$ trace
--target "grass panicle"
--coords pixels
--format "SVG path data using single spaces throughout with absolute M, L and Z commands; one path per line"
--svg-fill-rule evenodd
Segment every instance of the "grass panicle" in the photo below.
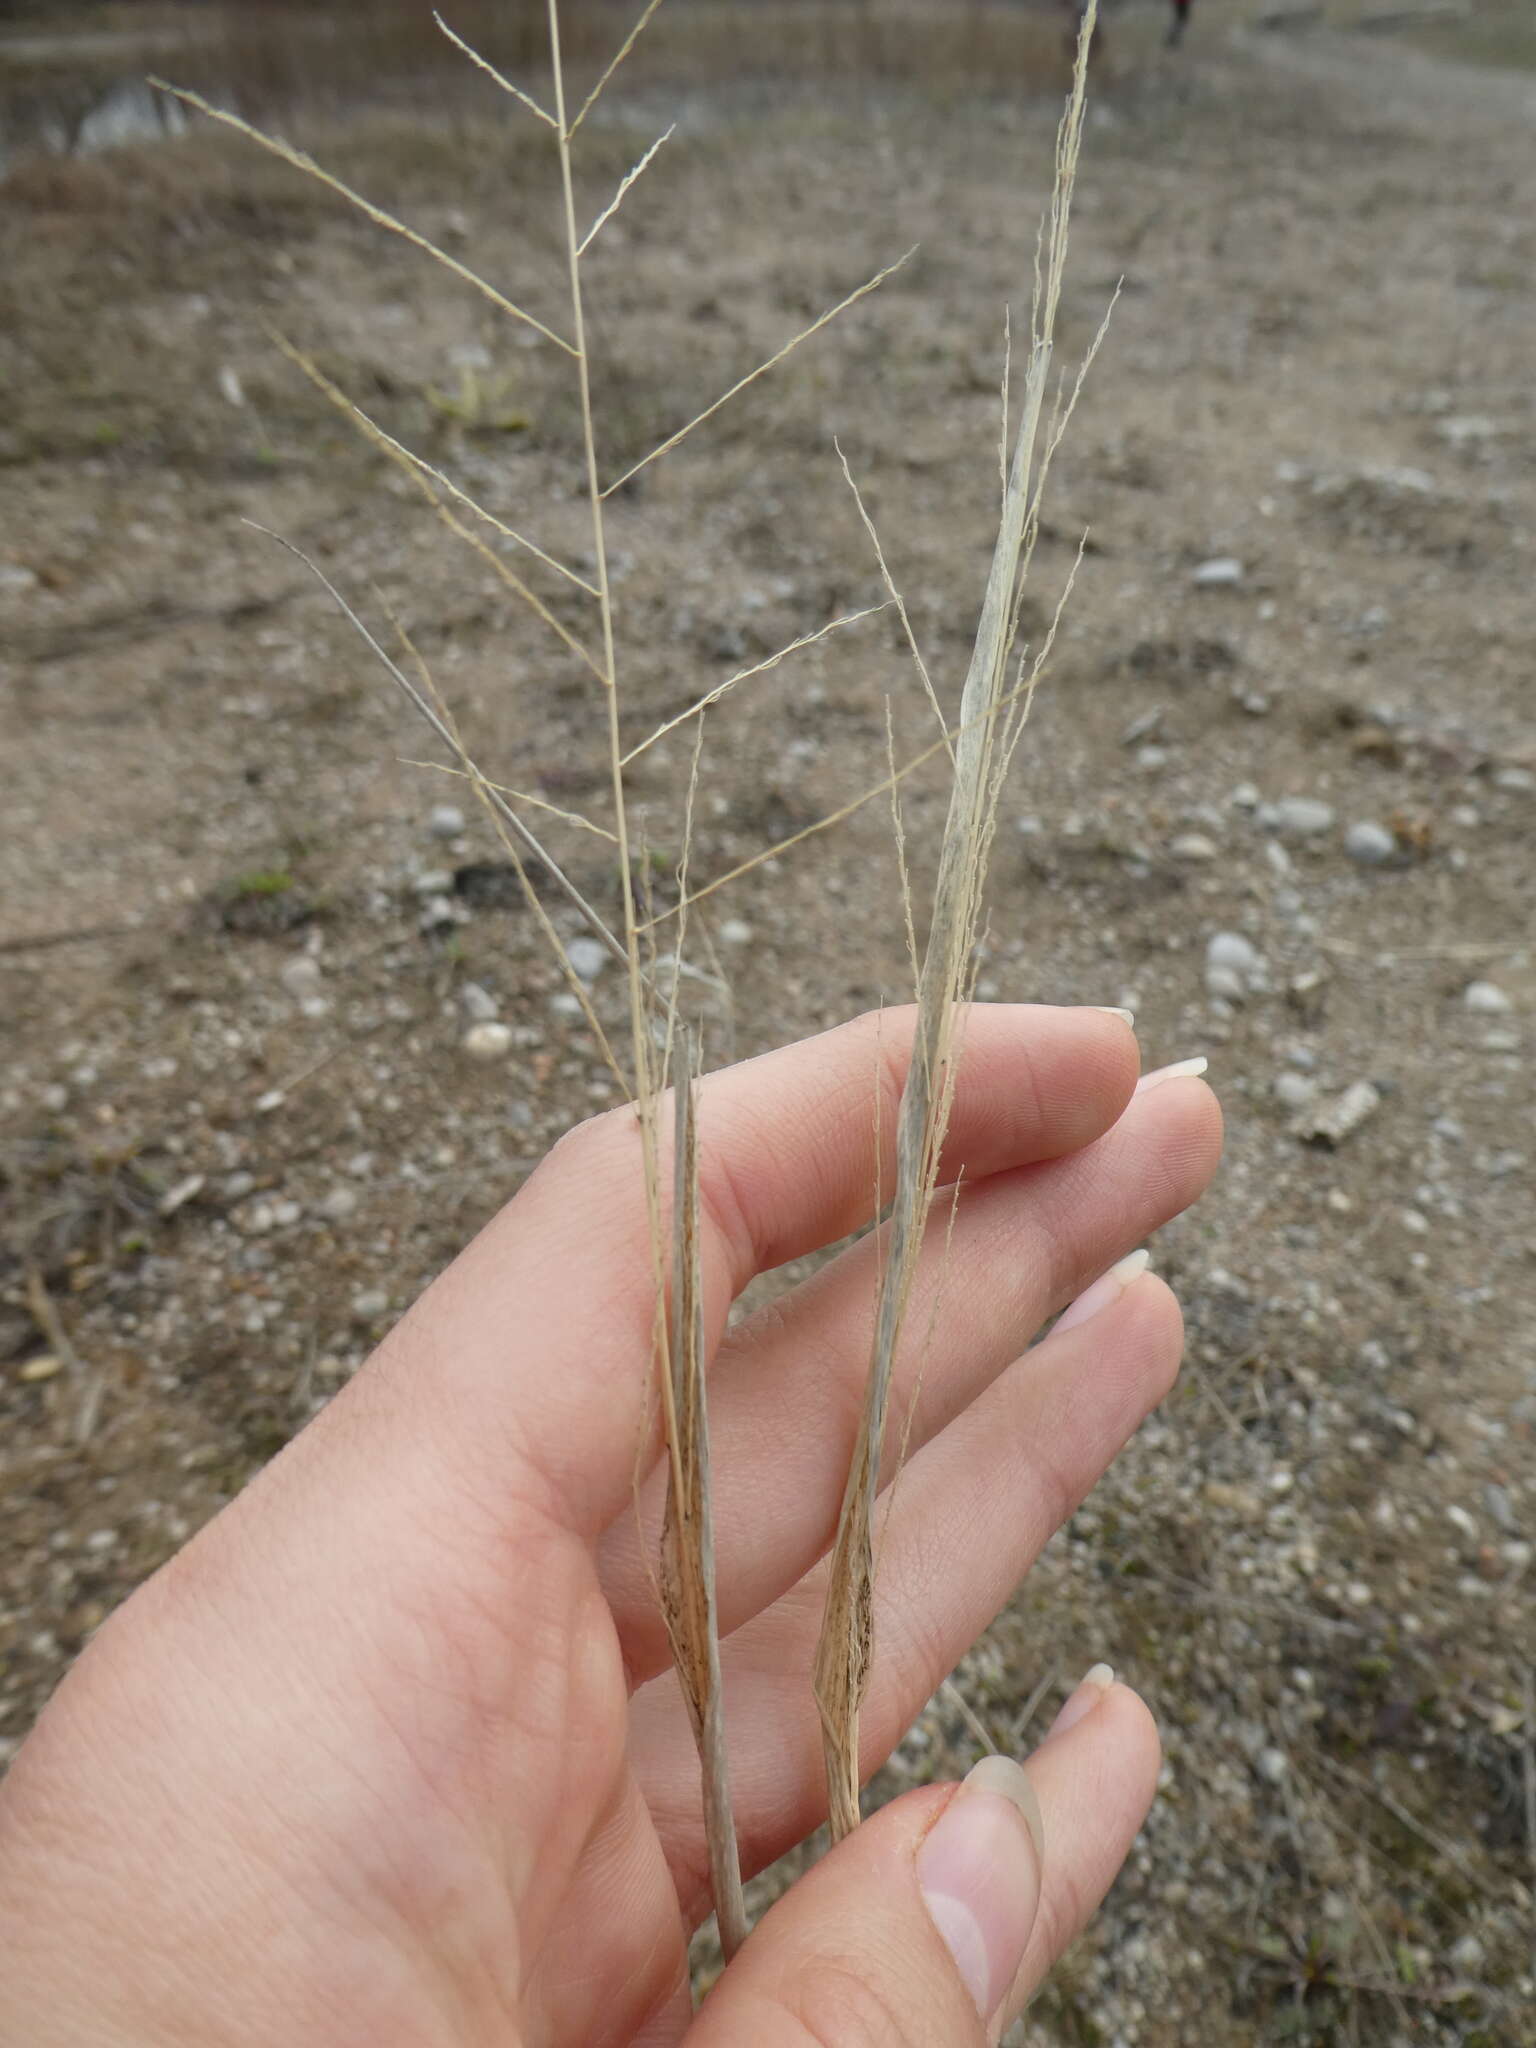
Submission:
M 897 1115 L 895 1180 L 880 1280 L 864 1409 L 839 1516 L 813 1682 L 822 1724 L 831 1830 L 838 1840 L 859 1823 L 859 1717 L 873 1651 L 875 1520 L 895 1355 L 901 1339 L 952 1101 L 961 1000 L 970 978 L 1001 777 L 1023 724 L 1038 663 L 1020 693 L 1007 688 L 1018 625 L 1022 583 L 1038 521 L 1043 465 L 1036 458 L 1051 377 L 1072 199 L 1082 133 L 1088 50 L 1098 8 L 1089 0 L 1057 146 L 1056 170 L 1035 293 L 1022 409 L 976 641 L 963 690 L 952 780 L 929 927 L 917 984 L 917 1015 L 908 1070 Z
M 683 999 L 720 1000 L 723 985 L 706 930 L 697 939 L 708 966 L 689 960 L 692 909 L 759 864 L 827 829 L 882 792 L 891 798 L 905 931 L 919 1003 L 911 1065 L 897 1114 L 890 1224 L 880 1254 L 875 1332 L 864 1413 L 839 1520 L 824 1626 L 811 1680 L 823 1724 L 833 1834 L 845 1834 L 858 1818 L 858 1722 L 872 1645 L 875 1513 L 892 1377 L 950 1108 L 959 1032 L 975 969 L 980 908 L 1000 786 L 1055 630 L 1011 679 L 1023 581 L 1038 528 L 1040 487 L 1082 379 L 1046 413 L 1094 7 L 1089 8 L 1058 145 L 1056 183 L 1036 262 L 1035 300 L 1022 406 L 978 637 L 955 718 L 947 716 L 874 525 L 845 459 L 842 468 L 875 554 L 884 599 L 834 618 L 710 687 L 634 746 L 621 745 L 622 690 L 604 505 L 618 491 L 900 269 L 913 252 L 878 270 L 619 475 L 604 481 L 582 260 L 640 177 L 653 167 L 671 128 L 640 154 L 582 233 L 578 225 L 572 148 L 580 128 L 655 14 L 660 0 L 649 0 L 574 115 L 570 112 L 558 0 L 547 0 L 549 104 L 513 83 L 437 15 L 447 41 L 551 134 L 569 310 L 563 334 L 297 149 L 189 92 L 167 86 L 181 102 L 245 136 L 419 251 L 571 362 L 581 423 L 576 476 L 591 540 L 579 571 L 488 511 L 441 470 L 373 422 L 302 350 L 277 336 L 277 346 L 351 426 L 404 474 L 439 523 L 476 554 L 553 639 L 556 658 L 578 661 L 598 691 L 606 747 L 608 804 L 602 817 L 579 816 L 487 776 L 471 756 L 424 663 L 399 631 L 420 680 L 414 680 L 310 556 L 276 535 L 318 580 L 450 758 L 428 765 L 466 779 L 516 870 L 530 911 L 557 957 L 637 1122 L 653 1275 L 655 1402 L 668 1489 L 655 1585 L 701 1760 L 702 1804 L 722 1947 L 729 1958 L 747 1934 L 726 1741 L 715 1574 L 701 1246 L 700 1038 Z M 900 766 L 887 704 L 887 777 L 826 817 L 696 887 L 689 866 L 708 711 L 729 692 L 831 636 L 892 607 L 939 730 L 932 743 Z M 646 824 L 631 812 L 627 769 L 684 724 L 694 740 L 673 905 L 651 902 Z M 950 797 L 926 942 L 918 948 L 899 797 L 907 776 L 942 752 L 951 764 Z M 529 860 L 541 862 L 569 908 L 626 970 L 627 1059 L 612 1044 L 528 874 Z M 599 834 L 611 846 L 622 911 L 614 929 L 527 824 L 534 808 L 559 824 Z M 584 612 L 573 629 L 529 581 L 542 570 L 574 587 Z M 489 544 L 482 527 L 526 557 L 527 579 Z M 1006 338 L 1002 398 L 1004 449 L 1009 433 L 1009 347 Z

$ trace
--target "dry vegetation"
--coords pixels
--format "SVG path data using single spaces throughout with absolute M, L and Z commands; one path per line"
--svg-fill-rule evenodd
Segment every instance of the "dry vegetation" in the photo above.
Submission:
M 1184 71 L 1160 63 L 1148 27 L 1122 38 L 1086 167 L 1079 269 L 1062 306 L 1065 353 L 1081 355 L 1119 274 L 1128 292 L 1039 545 L 1049 595 L 1092 524 L 1078 605 L 1000 843 L 981 992 L 1135 1004 L 1149 1061 L 1210 1050 L 1234 1131 L 1221 1193 L 1158 1250 L 1191 1312 L 1186 1384 L 896 1757 L 889 1786 L 964 1765 L 981 1729 L 1010 1747 L 1088 1652 L 1110 1655 L 1158 1704 L 1171 1754 L 1165 1794 L 1104 1922 L 1038 2008 L 1041 2042 L 1529 2040 L 1533 1221 L 1527 1171 L 1531 755 L 1525 629 L 1536 459 L 1522 340 L 1531 318 L 1531 180 L 1505 150 L 1519 100 L 1502 84 L 1376 57 L 1365 116 L 1348 46 L 1192 48 Z M 433 840 L 427 812 L 464 795 L 417 768 L 424 741 L 300 567 L 238 524 L 281 530 L 424 651 L 483 763 L 561 808 L 595 807 L 609 776 L 585 689 L 525 633 L 502 580 L 440 531 L 407 482 L 264 343 L 267 322 L 514 526 L 546 506 L 540 539 L 579 568 L 591 535 L 566 462 L 579 417 L 564 369 L 287 170 L 201 132 L 170 148 L 23 169 L 8 185 L 1 313 L 6 519 L 7 747 L 18 768 L 6 849 L 6 1483 L 0 1706 L 11 1741 L 99 1617 L 306 1418 L 558 1128 L 614 1091 L 492 837 Z M 1038 93 L 957 91 L 964 49 L 904 80 L 860 63 L 860 117 L 761 73 L 743 87 L 706 36 L 659 44 L 624 111 L 594 124 L 576 198 L 584 220 L 675 110 L 680 129 L 605 236 L 594 292 L 611 459 L 625 467 L 913 238 L 915 263 L 611 504 L 633 745 L 716 681 L 883 592 L 830 445 L 835 430 L 865 488 L 936 676 L 958 682 L 995 522 L 998 304 L 1046 191 L 1060 67 L 1054 29 L 975 10 L 978 32 L 1031 36 Z M 799 656 L 721 704 L 692 859 L 715 875 L 846 801 L 884 760 L 887 692 L 906 754 L 932 733 L 895 621 L 885 614 Z M 878 804 L 718 899 L 736 1051 L 752 1051 L 907 986 L 887 811 Z M 547 142 L 462 85 L 431 115 L 384 90 L 364 113 L 295 115 L 300 142 L 547 315 L 561 303 L 559 216 L 535 204 Z M 635 765 L 647 824 L 638 882 L 666 907 L 690 754 L 683 734 Z M 1337 1152 L 1299 1142 L 1296 1097 L 1369 1078 L 1383 1105 Z M 1245 934 L 1264 958 L 1243 1003 L 1211 999 L 1202 954 L 1217 930 Z M 1244 789 L 1330 803 L 1337 827 L 1315 839 L 1258 824 Z M 623 915 L 609 850 L 572 836 L 565 864 L 607 919 Z M 464 1056 L 473 986 L 511 1027 L 510 1064 Z M 947 790 L 941 761 L 911 784 L 912 845 L 936 847 Z M 1397 849 L 1380 870 L 1344 858 L 1342 826 L 1379 818 Z M 616 972 L 592 984 L 610 1031 L 628 1010 Z M 1230 553 L 1242 581 L 1195 587 L 1196 563 Z M 1499 983 L 1508 1012 L 1467 1009 L 1472 978 Z M 536 874 L 562 937 L 579 926 Z

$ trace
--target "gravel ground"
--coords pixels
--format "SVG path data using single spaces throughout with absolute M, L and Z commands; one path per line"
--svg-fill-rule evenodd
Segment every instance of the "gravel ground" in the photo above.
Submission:
M 1060 460 L 1036 573 L 1038 632 L 1088 529 L 1087 555 L 999 828 L 981 995 L 1131 1005 L 1149 1064 L 1205 1052 L 1231 1132 L 1218 1188 L 1154 1247 L 1190 1323 L 1184 1381 L 895 1755 L 886 1792 L 1028 1739 L 1087 1662 L 1106 1656 L 1153 1701 L 1168 1748 L 1162 1795 L 1105 1914 L 1038 2003 L 1023 2034 L 1033 2044 L 1533 2043 L 1536 1312 L 1530 885 L 1536 791 L 1529 629 L 1536 449 L 1531 393 L 1536 85 L 1347 36 L 1203 38 L 1165 61 L 1146 21 L 1124 24 L 1092 120 L 1063 339 L 1080 353 L 1123 277 L 1111 334 Z M 6 1753 L 102 1617 L 311 1416 L 558 1133 L 612 1087 L 489 840 L 344 622 L 251 518 L 304 546 L 380 629 L 408 629 L 488 769 L 562 807 L 598 807 L 606 771 L 593 693 L 521 617 L 487 560 L 463 549 L 270 349 L 263 323 L 289 332 L 379 420 L 559 553 L 584 546 L 560 362 L 282 168 L 196 132 L 155 148 L 17 170 L 0 221 L 0 608 L 8 796 L 0 875 L 4 1249 L 0 1253 L 0 1733 Z M 880 593 L 829 442 L 842 437 L 942 688 L 958 686 L 994 521 L 1001 302 L 1020 286 L 1048 173 L 1053 101 L 880 86 L 848 109 L 812 96 L 651 78 L 591 134 L 587 214 L 658 114 L 679 130 L 594 257 L 602 415 L 616 472 L 878 265 L 920 242 L 903 272 L 612 504 L 634 738 L 722 676 Z M 693 861 L 712 877 L 836 807 L 884 773 L 888 692 L 902 756 L 929 736 L 900 647 L 885 617 L 852 628 L 745 686 L 713 715 Z M 907 988 L 885 804 L 722 890 L 714 934 L 733 994 L 713 1023 L 718 1057 L 761 1050 Z M 377 111 L 302 134 L 339 171 L 547 310 L 558 306 L 553 216 L 533 138 L 457 100 L 448 114 Z M 663 901 L 688 761 L 658 746 L 637 773 Z M 551 825 L 575 877 L 611 906 L 601 844 Z M 906 812 L 921 885 L 942 794 L 917 775 Z M 617 976 L 595 975 L 598 1013 L 621 1029 Z

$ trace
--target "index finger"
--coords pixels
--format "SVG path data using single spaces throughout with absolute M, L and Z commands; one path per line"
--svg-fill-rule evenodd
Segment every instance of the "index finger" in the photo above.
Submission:
M 418 1304 L 389 1347 L 402 1364 L 414 1349 L 438 1411 L 462 1417 L 475 1451 L 531 1460 L 575 1525 L 596 1533 L 628 1499 L 648 1408 L 655 1271 L 645 1202 L 641 1137 L 634 1111 L 626 1107 L 581 1126 L 558 1145 L 522 1190 Z M 914 1009 L 875 1014 L 704 1079 L 699 1096 L 701 1243 L 707 1340 L 712 1353 L 734 1297 L 755 1274 L 842 1237 L 871 1220 L 879 1190 L 890 1192 L 898 1105 L 914 1038 Z M 939 1179 L 974 1178 L 1078 1149 L 1108 1130 L 1128 1101 L 1139 1069 L 1135 1040 L 1122 1018 L 1088 1009 L 971 1004 L 957 1033 L 957 1080 Z M 512 1332 L 531 1369 L 508 1376 L 508 1341 Z

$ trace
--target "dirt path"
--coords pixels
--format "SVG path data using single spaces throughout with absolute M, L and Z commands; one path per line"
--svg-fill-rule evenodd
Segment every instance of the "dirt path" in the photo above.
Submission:
M 1132 1004 L 1149 1063 L 1206 1051 L 1232 1132 L 1219 1191 L 1156 1247 L 1191 1325 L 1186 1380 L 959 1676 L 968 1701 L 1006 1741 L 1036 1687 L 1107 1655 L 1153 1699 L 1168 1736 L 1165 1792 L 1109 1912 L 1038 2007 L 1031 2040 L 1193 2048 L 1247 2041 L 1534 2043 L 1522 1699 L 1532 1649 L 1536 1307 L 1530 890 L 1536 779 L 1530 664 L 1536 447 L 1530 380 L 1536 205 L 1530 79 L 1494 81 L 1360 42 L 1197 39 L 1177 67 L 1152 49 L 1153 18 L 1126 24 L 1091 133 L 1066 344 L 1081 349 L 1123 276 L 1112 335 L 1061 461 L 1038 585 L 1043 618 L 1088 526 L 1091 545 L 1000 836 L 984 994 Z M 430 813 L 457 800 L 341 621 L 246 518 L 290 534 L 382 623 L 375 587 L 415 638 L 487 764 L 566 807 L 601 802 L 591 694 L 526 630 L 485 562 L 454 546 L 269 350 L 263 321 L 292 332 L 376 417 L 558 551 L 583 547 L 559 368 L 279 169 L 197 137 L 161 150 L 19 174 L 0 222 L 0 532 L 6 831 L 0 847 L 0 1008 L 6 1027 L 0 1726 L 10 1744 L 101 1616 L 309 1416 L 556 1133 L 610 1087 L 479 833 L 434 838 Z M 712 681 L 873 594 L 871 565 L 828 446 L 837 431 L 866 489 L 937 675 L 957 684 L 993 519 L 1000 296 L 1022 273 L 1049 163 L 1050 102 L 884 89 L 848 109 L 690 87 L 681 131 L 608 235 L 596 270 L 612 463 L 626 465 L 807 318 L 916 239 L 909 269 L 614 507 L 635 737 Z M 926 738 L 923 708 L 883 623 L 785 665 L 715 714 L 696 871 L 718 873 L 883 773 L 885 691 L 896 693 L 902 751 Z M 879 807 L 719 899 L 741 1053 L 903 991 L 886 813 Z M 309 138 L 340 171 L 547 307 L 555 257 L 533 144 L 504 130 L 380 117 Z M 891 1785 L 963 1763 L 972 1736 L 941 1700 L 896 1757 Z M 639 783 L 668 855 L 685 759 L 656 749 Z M 465 1056 L 470 982 L 514 1032 L 505 1064 Z M 1296 1133 L 1363 1082 L 1371 1114 L 1336 1150 Z M 636 153 L 618 120 L 595 136 L 588 205 Z M 907 830 L 930 844 L 938 798 L 918 780 Z M 568 857 L 591 889 L 610 887 L 578 837 Z

